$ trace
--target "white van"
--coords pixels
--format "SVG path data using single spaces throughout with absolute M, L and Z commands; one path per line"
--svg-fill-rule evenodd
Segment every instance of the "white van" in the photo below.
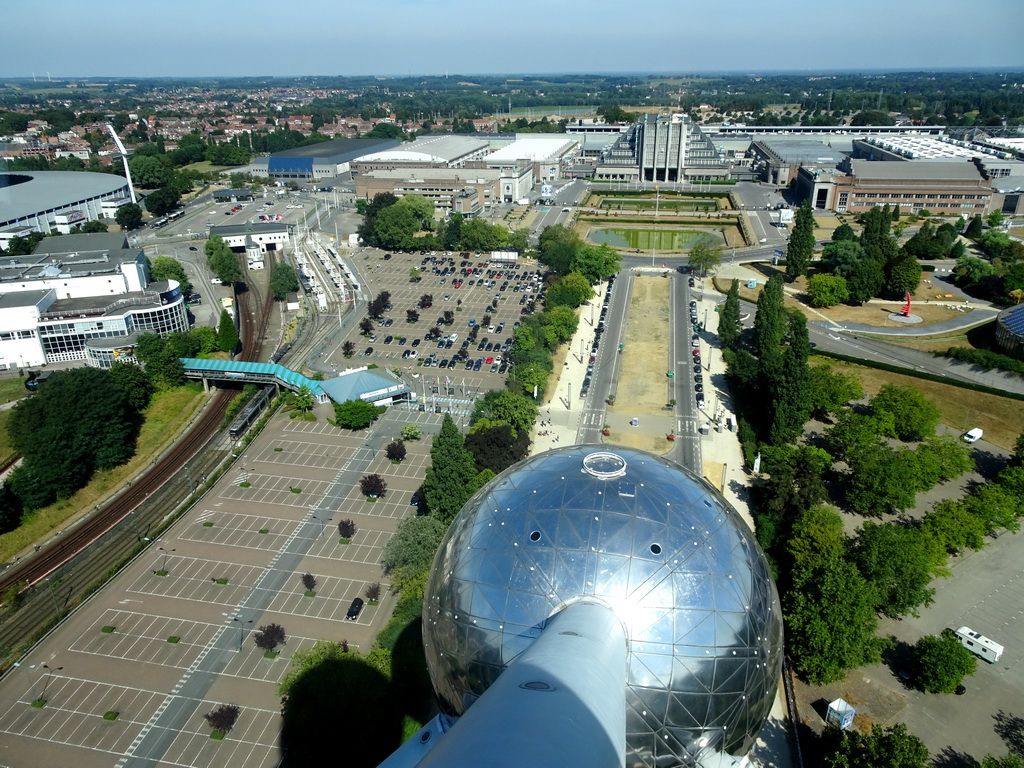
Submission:
M 976 443 L 983 435 L 983 430 L 979 428 L 974 428 L 963 434 L 961 438 L 965 443 Z
M 1003 646 L 965 626 L 962 626 L 955 630 L 954 634 L 962 645 L 981 658 L 991 663 L 998 662 L 1004 650 Z

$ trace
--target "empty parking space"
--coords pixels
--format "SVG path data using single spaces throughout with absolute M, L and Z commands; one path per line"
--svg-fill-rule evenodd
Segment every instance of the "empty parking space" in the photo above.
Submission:
M 53 674 L 46 682 L 46 705 L 38 709 L 30 704 L 39 697 L 41 684 L 26 688 L 22 696 L 0 716 L 0 733 L 26 740 L 40 740 L 66 746 L 86 747 L 90 750 L 120 754 L 129 748 L 136 736 L 165 699 L 165 693 L 74 678 Z M 30 753 L 33 747 L 23 742 L 17 745 L 12 741 L 8 744 L 15 749 L 19 746 Z M 104 720 L 106 712 L 118 712 L 117 720 Z M 5 753 L 5 761 L 11 758 Z
M 351 449 L 337 444 L 291 440 L 275 440 L 255 453 L 254 461 L 272 463 L 276 465 L 323 469 L 338 470 L 348 461 Z
M 336 530 L 328 530 L 324 536 L 309 549 L 308 556 L 357 563 L 373 565 L 379 563 L 384 545 L 391 536 L 391 532 L 364 528 L 360 527 L 349 544 L 341 544 Z
M 230 732 L 230 736 L 223 741 L 210 739 L 211 728 L 203 716 L 224 702 L 205 700 L 191 701 L 192 709 L 185 727 L 176 731 L 171 745 L 163 754 L 160 764 L 188 768 L 205 768 L 212 765 L 228 765 L 224 761 L 225 755 L 231 755 L 231 764 L 253 768 L 277 766 L 281 758 L 278 745 L 280 728 L 279 722 L 280 716 L 277 711 L 246 706 L 241 707 L 237 722 Z
M 244 472 L 240 476 L 239 484 L 225 488 L 220 495 L 224 499 L 243 501 L 247 504 L 267 504 L 277 506 L 308 507 L 321 499 L 330 485 L 330 481 L 320 480 L 300 479 L 293 476 L 283 476 L 252 472 Z M 250 487 L 240 487 L 243 482 L 248 483 Z
M 202 648 L 212 641 L 219 627 L 208 623 L 116 610 L 106 611 L 99 623 L 86 630 L 75 640 L 70 649 L 77 652 L 103 656 L 124 661 L 133 661 L 179 668 L 187 668 Z
M 139 576 L 127 590 L 132 593 L 159 596 L 219 605 L 236 605 L 253 589 L 259 577 L 267 570 L 261 567 L 172 555 L 166 558 L 166 565 L 162 557 L 154 559 L 152 570 Z M 158 575 L 165 570 L 167 575 Z
M 181 540 L 209 543 L 274 552 L 278 551 L 299 526 L 301 521 L 286 520 L 265 515 L 255 515 L 217 511 L 208 511 L 199 519 L 183 528 L 178 537 Z M 301 515 L 305 518 L 305 510 Z

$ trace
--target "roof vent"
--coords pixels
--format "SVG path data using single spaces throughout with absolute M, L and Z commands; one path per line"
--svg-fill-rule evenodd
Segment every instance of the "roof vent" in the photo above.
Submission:
M 621 456 L 610 452 L 594 452 L 583 458 L 583 470 L 587 473 L 600 479 L 610 479 L 622 476 L 625 474 L 627 464 Z

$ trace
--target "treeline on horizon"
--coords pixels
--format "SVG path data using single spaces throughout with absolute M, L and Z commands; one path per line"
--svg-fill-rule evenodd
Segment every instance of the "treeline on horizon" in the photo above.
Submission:
M 1014 78 L 1023 71 L 922 71 L 881 73 L 822 73 L 651 75 L 623 74 L 506 75 L 340 76 L 204 78 L 108 78 L 98 87 L 63 88 L 63 83 L 28 82 L 24 91 L 7 80 L 0 88 L 0 108 L 47 108 L 58 94 L 68 109 L 96 109 L 89 100 L 105 93 L 110 98 L 109 110 L 132 110 L 167 117 L 165 98 L 172 95 L 201 101 L 216 93 L 229 106 L 267 105 L 269 115 L 273 97 L 251 98 L 246 93 L 265 89 L 302 87 L 346 91 L 336 97 L 315 99 L 294 109 L 322 116 L 326 122 L 337 117 L 380 118 L 394 113 L 399 120 L 462 119 L 507 113 L 510 99 L 512 108 L 646 106 L 692 111 L 702 103 L 712 104 L 719 113 L 759 112 L 782 105 L 791 106 L 793 114 L 812 112 L 826 120 L 869 110 L 903 113 L 927 123 L 957 125 L 1019 125 L 1024 118 L 1024 91 Z M 776 115 L 768 112 L 762 125 Z

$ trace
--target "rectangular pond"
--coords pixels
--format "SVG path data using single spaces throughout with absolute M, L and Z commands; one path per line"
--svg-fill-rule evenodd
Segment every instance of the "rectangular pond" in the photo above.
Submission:
M 707 240 L 710 245 L 723 246 L 727 244 L 726 236 L 721 229 L 703 229 L 699 230 L 616 227 L 592 228 L 587 235 L 587 239 L 596 244 L 607 244 L 615 248 L 647 250 L 675 251 L 688 250 L 701 240 Z

